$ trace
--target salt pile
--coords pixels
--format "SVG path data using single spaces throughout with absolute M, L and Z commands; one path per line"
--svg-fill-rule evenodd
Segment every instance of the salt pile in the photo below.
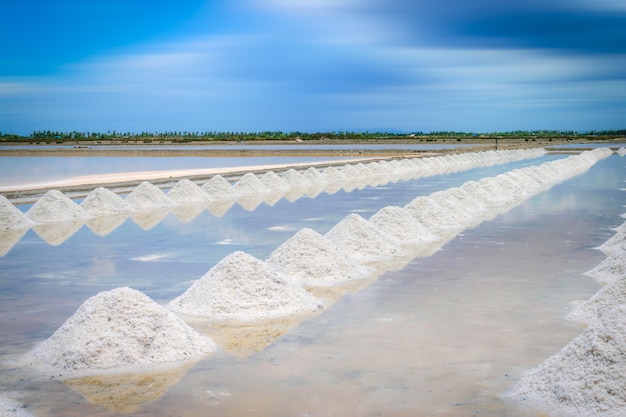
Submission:
M 305 170 L 306 171 L 302 174 L 306 180 L 313 184 L 318 184 L 322 185 L 326 183 L 326 179 L 322 173 L 315 168 L 314 167 L 310 167 Z
M 319 310 L 322 306 L 318 300 L 307 292 L 299 285 L 289 280 L 266 263 L 248 254 L 239 251 L 228 255 L 191 286 L 186 292 L 169 303 L 169 308 L 176 312 L 189 316 L 205 318 L 216 321 L 229 320 L 251 321 L 273 319 L 293 315 L 306 314 Z
M 406 210 L 432 233 L 436 235 L 458 232 L 464 228 L 463 226 L 450 217 L 444 208 L 430 197 L 423 196 L 419 196 L 403 207 Z
M 626 306 L 622 305 L 608 312 L 599 320 L 570 342 L 559 352 L 545 361 L 536 368 L 526 373 L 512 391 L 509 396 L 550 415 L 593 416 L 614 417 L 626 415 L 626 349 Z
M 286 180 L 290 185 L 292 189 L 297 189 L 302 190 L 307 188 L 313 184 L 308 180 L 299 172 L 293 169 L 288 169 L 281 177 Z
M 626 251 L 620 251 L 622 252 L 617 252 L 609 256 L 599 264 L 591 270 L 585 273 L 587 275 L 593 278 L 599 283 L 604 284 L 626 277 Z
M 35 348 L 34 355 L 55 369 L 64 371 L 96 374 L 100 371 L 148 367 L 185 361 L 201 356 L 214 350 L 215 346 L 211 340 L 197 333 L 178 317 L 137 290 L 124 287 L 99 293 L 85 301 L 81 306 L 51 337 Z
M 236 195 L 264 194 L 270 193 L 271 189 L 264 184 L 255 174 L 251 173 L 247 173 L 234 184 L 233 188 Z
M 447 190 L 446 191 L 450 194 L 456 198 L 468 212 L 473 214 L 478 215 L 486 211 L 485 206 L 480 203 L 480 202 L 464 189 L 460 187 L 454 187 Z
M 403 245 L 410 246 L 418 245 L 424 242 L 431 242 L 437 239 L 430 231 L 405 210 L 396 206 L 386 206 L 370 217 L 369 222 L 376 226 L 385 233 L 400 241 Z
M 173 204 L 177 205 L 194 204 L 208 203 L 209 197 L 206 192 L 193 182 L 188 179 L 182 179 L 175 184 L 175 185 L 167 194 L 167 196 Z
M 172 206 L 172 202 L 161 189 L 149 182 L 144 181 L 125 197 L 125 201 L 132 210 L 142 210 L 150 208 L 152 209 L 157 208 L 168 208 Z
M 209 195 L 210 200 L 228 199 L 230 198 L 234 199 L 235 193 L 232 185 L 225 179 L 220 175 L 216 175 L 200 187 Z
M 288 191 L 291 187 L 290 183 L 283 178 L 279 176 L 273 171 L 268 171 L 260 177 L 261 182 L 262 182 L 269 188 L 274 192 L 280 192 L 280 191 L 284 192 Z
M 95 217 L 99 217 L 115 215 L 127 212 L 128 208 L 124 200 L 120 196 L 106 188 L 98 187 L 89 193 L 81 203 L 80 206 L 84 211 Z
M 30 219 L 36 222 L 58 222 L 82 220 L 90 216 L 72 200 L 57 190 L 51 190 L 47 192 L 27 211 L 26 216 Z
M 617 233 L 610 238 L 601 245 L 596 248 L 601 251 L 607 255 L 611 255 L 617 253 L 624 252 L 626 249 L 626 232 L 620 232 L 622 233 Z
M 371 223 L 357 214 L 353 213 L 344 218 L 325 234 L 325 237 L 346 252 L 358 262 L 385 261 L 404 254 L 399 241 L 388 235 Z
M 288 240 L 271 253 L 266 262 L 284 274 L 296 280 L 306 287 L 327 286 L 339 285 L 352 280 L 365 278 L 369 271 L 351 260 L 346 253 L 328 239 L 312 229 L 303 228 Z
M 323 174 L 325 178 L 327 183 L 339 183 L 344 184 L 347 180 L 346 176 L 341 171 L 336 168 L 331 166 L 324 169 L 322 173 Z
M 611 282 L 602 288 L 588 300 L 580 305 L 568 315 L 568 319 L 579 321 L 585 323 L 591 323 L 598 318 L 602 318 L 605 313 L 610 311 L 615 307 L 621 304 L 626 304 L 626 280 L 623 274 L 621 279 L 617 279 Z
M 474 224 L 476 217 L 466 209 L 464 205 L 455 197 L 446 190 L 442 190 L 430 194 L 429 197 L 440 205 L 454 221 L 462 225 L 467 226 L 470 224 Z
M 4 196 L 0 195 L 0 230 L 17 229 L 26 229 L 32 226 L 33 222 L 23 213 L 18 209 Z

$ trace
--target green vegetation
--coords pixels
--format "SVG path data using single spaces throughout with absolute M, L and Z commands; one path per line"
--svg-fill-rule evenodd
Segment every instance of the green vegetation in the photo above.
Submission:
M 338 131 L 310 133 L 297 131 L 293 132 L 272 131 L 254 132 L 189 132 L 185 131 L 145 132 L 140 133 L 109 131 L 105 133 L 99 132 L 81 132 L 36 131 L 27 137 L 15 134 L 0 133 L 0 142 L 38 142 L 55 143 L 85 141 L 148 142 L 167 142 L 182 143 L 200 141 L 266 141 L 299 140 L 303 141 L 314 140 L 415 140 L 422 141 L 451 140 L 460 141 L 464 139 L 504 139 L 511 138 L 531 140 L 574 139 L 601 140 L 626 135 L 626 129 L 615 130 L 591 131 L 584 132 L 545 130 L 519 131 L 480 133 L 448 131 L 435 131 L 426 133 L 417 131 L 410 133 Z

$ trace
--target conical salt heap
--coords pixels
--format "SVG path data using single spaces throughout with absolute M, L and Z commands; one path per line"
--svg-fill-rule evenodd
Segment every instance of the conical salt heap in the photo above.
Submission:
M 264 184 L 255 174 L 251 173 L 247 173 L 234 184 L 233 188 L 236 195 L 264 194 L 270 193 L 271 189 Z
M 622 305 L 608 312 L 569 343 L 559 352 L 545 361 L 536 368 L 526 373 L 507 396 L 523 402 L 529 407 L 550 415 L 619 417 L 626 415 L 626 349 L 626 306 Z
M 423 196 L 419 196 L 403 207 L 406 210 L 432 233 L 438 236 L 458 232 L 465 227 L 452 219 L 443 207 L 435 201 L 429 197 Z
M 450 217 L 454 221 L 464 226 L 474 226 L 477 222 L 476 216 L 468 211 L 462 203 L 446 190 L 440 190 L 442 191 L 437 191 L 429 195 L 430 198 L 439 204 Z
M 296 280 L 306 287 L 329 286 L 339 285 L 352 280 L 365 278 L 368 274 L 368 270 L 352 261 L 347 254 L 329 240 L 314 230 L 304 227 L 288 240 L 271 253 L 266 262 L 282 273 Z
M 84 200 L 80 203 L 80 207 L 86 212 L 95 217 L 102 217 L 122 214 L 128 212 L 128 208 L 124 200 L 117 194 L 106 188 L 98 187 L 89 193 Z
M 370 262 L 386 261 L 394 258 L 403 256 L 406 252 L 401 246 L 399 241 L 388 235 L 371 223 L 357 214 L 353 213 L 344 218 L 325 234 L 325 237 L 351 256 L 355 260 L 366 264 Z
M 77 221 L 84 220 L 90 216 L 71 199 L 57 190 L 51 190 L 47 192 L 27 211 L 26 216 L 32 221 L 41 223 L 48 222 L 54 222 Z
M 167 192 L 167 196 L 174 205 L 199 204 L 208 203 L 210 199 L 206 192 L 193 182 L 188 179 L 182 179 L 175 184 L 175 186 Z
M 626 279 L 623 274 L 622 279 L 617 279 L 609 283 L 602 288 L 588 300 L 581 304 L 568 315 L 568 319 L 579 321 L 584 323 L 591 324 L 595 320 L 602 317 L 605 313 L 609 312 L 615 307 L 621 304 L 626 304 Z
M 187 361 L 213 351 L 216 347 L 211 340 L 197 333 L 183 321 L 172 313 L 139 291 L 125 287 L 99 293 L 85 301 L 77 311 L 48 339 L 34 349 L 34 355 L 47 364 L 60 371 L 84 374 L 97 374 L 103 371 L 135 369 Z
M 283 173 L 282 178 L 286 180 L 290 185 L 291 189 L 303 190 L 311 186 L 313 184 L 299 172 L 293 169 L 290 169 Z
M 169 308 L 175 312 L 189 316 L 209 319 L 215 321 L 231 320 L 248 321 L 275 319 L 287 316 L 309 314 L 322 308 L 321 302 L 308 293 L 299 285 L 288 279 L 264 262 L 248 254 L 237 251 L 224 258 L 197 281 L 184 293 L 169 303 Z
M 172 202 L 161 189 L 149 182 L 144 181 L 125 197 L 125 203 L 133 210 L 138 210 L 164 208 L 168 208 L 172 206 Z
M 220 175 L 216 175 L 200 187 L 204 190 L 212 201 L 224 199 L 235 199 L 235 192 L 232 185 L 224 178 Z
M 412 216 L 405 210 L 396 206 L 386 206 L 370 217 L 369 222 L 375 225 L 381 230 L 399 241 L 404 245 L 409 246 L 419 245 L 425 242 L 434 242 L 437 238 L 429 230 Z
M 586 272 L 585 274 L 593 278 L 599 283 L 604 284 L 626 277 L 626 251 L 621 251 L 612 254 L 591 270 Z
M 19 229 L 28 229 L 34 224 L 28 217 L 17 208 L 4 196 L 0 195 L 0 230 Z
M 614 234 L 612 237 L 596 248 L 604 253 L 604 254 L 609 255 L 626 251 L 626 232 L 623 232 Z
M 323 174 L 320 171 L 313 167 L 308 167 L 302 175 L 304 176 L 306 180 L 313 184 L 323 185 L 326 184 L 327 180 Z
M 273 171 L 268 171 L 261 176 L 260 179 L 266 186 L 272 190 L 272 193 L 283 192 L 287 192 L 291 187 L 290 183 L 283 178 L 278 175 Z

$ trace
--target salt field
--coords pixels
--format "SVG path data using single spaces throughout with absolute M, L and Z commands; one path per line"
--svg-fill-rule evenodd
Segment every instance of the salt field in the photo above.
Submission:
M 620 415 L 626 412 L 626 398 L 607 375 L 619 375 L 625 361 L 620 344 L 606 341 L 623 339 L 623 232 L 626 172 L 622 155 L 606 148 L 575 154 L 548 154 L 542 149 L 472 153 L 428 158 L 356 163 L 326 168 L 284 169 L 227 180 L 218 175 L 199 183 L 183 180 L 160 186 L 145 182 L 121 196 L 101 187 L 75 201 L 57 190 L 48 192 L 30 205 L 0 200 L 2 219 L 0 255 L 0 410 L 34 416 L 79 415 L 279 416 L 308 415 L 446 415 L 453 416 Z M 618 353 L 589 359 L 584 352 L 604 341 Z M 592 394 L 580 396 L 589 384 L 597 384 Z

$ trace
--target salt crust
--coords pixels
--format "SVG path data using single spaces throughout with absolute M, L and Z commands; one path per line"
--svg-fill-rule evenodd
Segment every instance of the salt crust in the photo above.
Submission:
M 17 208 L 4 196 L 0 195 L 0 230 L 17 229 L 26 229 L 32 226 L 33 222 L 23 213 Z
M 341 248 L 357 261 L 362 261 L 366 262 L 371 261 L 387 260 L 403 255 L 404 251 L 401 247 L 400 242 L 384 232 L 373 224 L 369 222 L 358 214 L 352 213 L 344 218 L 325 234 L 325 237 Z
M 133 191 L 126 196 L 125 201 L 131 210 L 137 210 L 161 208 L 168 208 L 172 206 L 172 202 L 161 189 L 147 181 L 143 181 L 140 185 L 136 187 Z
M 211 201 L 213 201 L 221 199 L 234 198 L 235 192 L 232 185 L 224 178 L 220 175 L 215 175 L 209 180 L 204 184 L 201 187 L 208 195 Z
M 266 263 L 246 253 L 238 251 L 225 257 L 198 280 L 184 293 L 170 302 L 168 306 L 172 311 L 189 316 L 218 321 L 228 320 L 251 321 L 272 319 L 301 314 L 309 314 L 322 308 L 322 303 L 303 289 L 300 285 L 284 276 Z
M 98 187 L 89 193 L 81 203 L 80 207 L 88 213 L 95 217 L 101 217 L 121 214 L 128 212 L 128 208 L 124 200 L 117 194 L 103 187 Z
M 34 415 L 28 412 L 27 412 L 24 405 L 11 398 L 4 395 L 0 395 L 0 417 L 31 417 Z
M 182 179 L 173 186 L 167 194 L 167 196 L 173 204 L 178 205 L 208 203 L 209 197 L 206 192 L 193 182 L 188 179 Z
M 387 234 L 398 240 L 404 245 L 410 246 L 417 245 L 424 242 L 431 242 L 436 240 L 436 236 L 434 235 L 425 227 L 405 210 L 400 207 L 394 206 L 388 206 L 381 209 L 376 213 L 370 217 L 369 222 L 371 223 Z
M 310 228 L 303 228 L 272 252 L 266 260 L 268 264 L 287 276 L 294 279 L 306 287 L 339 285 L 352 280 L 365 278 L 369 274 L 369 270 L 351 260 L 346 252 L 334 244 L 328 239 Z
M 626 319 L 626 306 L 622 305 L 613 309 L 565 346 L 561 351 L 549 358 L 536 368 L 526 373 L 507 396 L 521 401 L 550 415 L 571 416 L 593 416 L 614 417 L 626 415 Z
M 266 194 L 271 192 L 271 189 L 262 182 L 255 174 L 251 173 L 247 173 L 234 184 L 233 188 L 235 192 L 235 195 L 260 194 Z
M 214 350 L 216 345 L 208 338 L 197 333 L 181 319 L 137 290 L 123 287 L 99 293 L 85 301 L 76 312 L 49 338 L 35 348 L 33 352 L 36 357 L 56 369 L 71 373 L 85 374 L 86 370 L 96 375 L 99 371 L 137 369 L 187 361 L 201 356 Z
M 47 192 L 27 211 L 26 216 L 33 221 L 42 223 L 45 222 L 60 222 L 80 220 L 86 219 L 90 216 L 72 200 L 57 190 L 51 190 Z

